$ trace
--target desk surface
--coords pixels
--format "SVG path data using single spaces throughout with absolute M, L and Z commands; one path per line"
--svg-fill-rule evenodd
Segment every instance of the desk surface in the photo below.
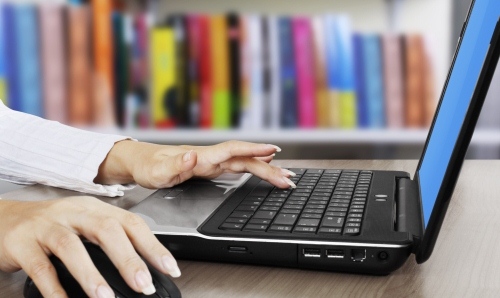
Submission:
M 500 242 L 500 201 L 498 197 L 500 190 L 500 161 L 467 161 L 464 166 L 433 254 L 427 263 L 417 265 L 412 255 L 401 269 L 388 276 L 379 277 L 293 269 L 187 261 L 178 261 L 183 276 L 175 280 L 184 297 L 301 297 L 378 296 L 402 297 L 411 296 L 433 297 L 474 296 L 498 296 L 500 289 Z M 403 170 L 413 174 L 417 165 L 417 161 L 280 161 L 275 164 L 291 167 L 376 169 L 383 170 Z M 4 199 L 34 200 L 55 198 L 75 194 L 74 192 L 39 186 L 34 186 L 2 195 Z M 22 297 L 22 289 L 26 275 L 22 272 L 10 274 L 0 272 L 0 297 Z M 106 201 L 124 208 L 129 208 L 143 199 L 153 191 L 137 188 L 127 193 L 125 197 L 117 199 L 102 198 Z

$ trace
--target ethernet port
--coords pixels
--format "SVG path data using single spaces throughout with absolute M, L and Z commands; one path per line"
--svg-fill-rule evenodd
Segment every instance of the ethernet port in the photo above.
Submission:
M 366 249 L 352 249 L 351 252 L 351 257 L 352 261 L 357 262 L 363 262 L 366 258 Z

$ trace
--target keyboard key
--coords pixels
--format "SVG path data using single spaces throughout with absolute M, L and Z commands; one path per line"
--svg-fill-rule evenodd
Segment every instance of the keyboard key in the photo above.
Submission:
M 360 229 L 358 228 L 347 228 L 345 229 L 344 230 L 344 235 L 359 235 L 360 231 Z
M 241 230 L 243 226 L 243 224 L 233 223 L 223 223 L 219 228 L 219 229 L 226 230 Z
M 247 224 L 243 230 L 246 231 L 265 231 L 267 229 L 268 225 L 261 225 L 251 224 Z
M 258 206 L 262 203 L 259 201 L 255 201 L 245 200 L 241 202 L 240 205 L 240 206 L 245 205 L 253 205 Z
M 314 209 L 325 209 L 326 207 L 326 205 L 318 204 L 314 204 L 308 203 L 305 208 Z
M 284 198 L 272 197 L 270 197 L 266 199 L 266 202 L 278 202 L 282 203 L 285 202 L 286 199 Z
M 273 219 L 276 214 L 276 212 L 274 211 L 257 211 L 253 217 L 253 218 L 264 219 Z
M 281 213 L 277 215 L 275 220 L 274 220 L 273 224 L 278 225 L 289 225 L 293 226 L 295 223 L 298 217 L 298 214 L 291 214 Z
M 317 229 L 316 227 L 296 227 L 293 232 L 296 233 L 315 233 Z
M 290 232 L 292 230 L 292 226 L 284 226 L 276 225 L 272 225 L 269 229 L 268 231 L 277 232 Z
M 322 218 L 321 214 L 315 214 L 305 213 L 303 214 L 302 214 L 300 218 L 304 218 L 309 219 L 309 218 L 316 219 L 320 219 Z
M 229 218 L 224 222 L 229 223 L 237 223 L 244 224 L 249 220 L 246 218 Z
M 328 207 L 326 211 L 329 212 L 347 212 L 348 210 L 348 208 L 332 207 Z
M 253 218 L 248 221 L 249 224 L 264 225 L 269 225 L 271 223 L 271 219 L 257 219 Z
M 273 185 L 268 182 L 262 179 L 252 191 L 250 194 L 250 195 L 257 196 L 267 196 L 271 191 L 274 187 Z
M 355 222 L 359 223 L 363 220 L 360 218 L 347 218 L 347 222 Z
M 309 174 L 319 174 L 319 175 L 323 174 L 324 170 L 320 169 L 309 169 L 306 171 L 306 175 Z
M 264 201 L 263 206 L 276 207 L 280 207 L 284 204 L 283 203 L 277 202 L 265 202 Z
M 248 196 L 243 200 L 246 201 L 256 201 L 263 202 L 265 198 L 266 197 L 260 196 Z
M 287 169 L 297 174 L 298 175 L 303 175 L 306 171 L 305 169 L 295 168 L 291 168 Z
M 321 225 L 323 227 L 331 227 L 342 228 L 344 223 L 344 217 L 332 217 L 328 216 L 324 218 Z
M 256 210 L 257 210 L 258 206 L 254 205 L 242 205 L 238 206 L 235 210 L 236 211 L 252 211 L 252 212 Z
M 302 206 L 306 204 L 306 200 L 296 201 L 290 201 L 290 200 L 285 204 L 290 205 L 298 205 Z
M 279 212 L 281 213 L 286 214 L 300 214 L 301 210 L 291 209 L 283 209 Z
M 349 211 L 349 213 L 363 213 L 364 209 L 360 208 L 351 208 Z
M 345 217 L 347 213 L 345 212 L 327 212 L 326 211 L 325 216 L 340 217 Z
M 357 223 L 350 222 L 346 223 L 346 227 L 358 227 L 358 229 L 361 225 L 361 223 Z
M 254 212 L 244 212 L 236 211 L 232 213 L 229 217 L 234 218 L 247 218 L 247 219 L 251 217 L 253 213 Z
M 341 228 L 320 228 L 319 231 L 319 233 L 334 234 L 341 234 Z
M 297 226 L 301 226 L 316 227 L 319 225 L 320 221 L 320 219 L 309 219 L 301 218 L 297 224 Z
M 362 218 L 362 214 L 358 213 L 349 213 L 348 216 L 348 218 Z
M 304 209 L 303 213 L 321 214 L 323 214 L 323 210 L 321 209 Z
M 291 209 L 300 210 L 304 207 L 300 205 L 292 205 L 287 203 L 284 207 L 283 205 L 283 209 Z
M 263 211 L 277 211 L 281 208 L 279 207 L 273 207 L 267 206 L 263 206 L 258 210 Z

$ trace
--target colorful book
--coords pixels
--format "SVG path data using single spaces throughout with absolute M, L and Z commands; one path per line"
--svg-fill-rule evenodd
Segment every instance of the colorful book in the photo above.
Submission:
M 110 93 L 111 94 L 108 105 L 113 105 L 114 91 L 114 83 L 113 46 L 112 13 L 112 7 L 113 1 L 105 0 L 91 0 L 92 14 L 93 57 L 94 61 L 94 70 L 97 76 L 101 77 Z M 95 105 L 96 106 L 100 105 L 100 103 Z
M 215 15 L 210 18 L 211 40 L 212 65 L 217 66 L 212 68 L 213 90 L 212 117 L 212 126 L 215 128 L 229 128 L 231 124 L 231 105 L 229 93 L 230 89 L 229 82 L 229 57 L 227 31 L 227 25 L 225 16 L 221 15 Z
M 230 94 L 231 112 L 230 110 L 231 126 L 234 128 L 238 126 L 240 117 L 241 95 L 241 82 L 240 78 L 241 68 L 240 50 L 241 32 L 239 16 L 234 13 L 227 14 L 227 30 L 229 53 L 229 78 Z
M 269 113 L 270 119 L 270 126 L 272 129 L 276 129 L 280 128 L 280 121 L 282 104 L 281 91 L 281 74 L 280 57 L 279 28 L 279 18 L 274 15 L 270 15 L 267 19 L 269 41 L 267 50 L 269 54 L 269 96 L 268 100 L 270 105 Z
M 387 127 L 390 128 L 404 128 L 404 86 L 403 63 L 402 47 L 401 42 L 401 36 L 394 34 L 386 34 L 382 36 L 382 46 L 384 69 L 385 99 Z
M 326 55 L 325 32 L 324 28 L 325 24 L 323 16 L 315 16 L 312 20 L 313 37 L 314 55 L 314 63 L 316 88 L 317 118 L 317 123 L 318 127 L 329 127 L 328 119 L 329 115 L 328 96 L 327 70 L 326 65 Z
M 171 128 L 175 125 L 172 114 L 176 109 L 177 100 L 175 76 L 175 71 L 176 67 L 175 62 L 175 40 L 174 31 L 168 27 L 158 27 L 152 29 L 150 33 L 151 38 L 150 51 L 151 49 L 150 60 L 150 64 L 152 68 L 152 87 L 151 112 L 153 119 L 153 123 L 156 128 Z
M 245 14 L 240 17 L 240 62 L 241 66 L 240 73 L 241 95 L 240 108 L 240 116 L 238 122 L 238 128 L 248 128 L 250 124 L 250 57 L 249 33 L 248 32 L 249 23 L 248 18 Z
M 68 16 L 67 20 L 68 34 L 68 100 L 68 123 L 79 126 L 92 124 L 92 112 L 93 106 L 91 88 L 92 82 L 91 73 L 90 42 L 90 32 L 89 28 L 90 22 L 90 11 L 88 6 L 69 6 L 67 9 Z M 95 86 L 98 89 L 101 85 Z
M 133 28 L 133 44 L 131 70 L 131 81 L 133 92 L 135 96 L 133 97 L 137 102 L 132 106 L 136 108 L 135 119 L 136 125 L 142 128 L 148 127 L 150 123 L 148 100 L 148 94 L 149 70 L 148 57 L 149 26 L 146 13 L 139 13 L 134 17 Z
M 292 23 L 290 17 L 280 17 L 278 22 L 279 29 L 280 59 L 280 72 L 281 78 L 280 82 L 281 108 L 281 126 L 285 128 L 292 128 L 298 126 L 298 115 L 297 92 L 297 81 L 293 40 Z
M 8 105 L 7 98 L 7 80 L 6 59 L 6 55 L 5 46 L 6 42 L 4 32 L 4 17 L 3 13 L 4 9 L 4 3 L 0 1 L 0 44 L 3 46 L 0 46 L 0 99 L 4 104 Z
M 203 15 L 199 17 L 200 35 L 200 56 L 200 123 L 200 128 L 208 128 L 212 127 L 212 99 L 213 95 L 212 76 L 212 68 L 211 41 L 210 18 L 207 16 Z
M 335 35 L 337 25 L 334 15 L 327 15 L 325 18 L 325 31 L 326 53 L 327 74 L 328 94 L 327 98 L 328 104 L 328 127 L 340 127 L 340 101 L 339 96 L 340 66 L 339 55 L 337 45 L 337 38 Z
M 340 127 L 345 128 L 354 128 L 357 123 L 356 98 L 355 87 L 354 62 L 352 40 L 352 31 L 349 17 L 345 15 L 338 15 L 335 19 L 336 24 L 334 34 L 336 41 L 338 79 L 339 100 L 340 116 Z
M 113 52 L 114 64 L 114 73 L 113 77 L 114 81 L 114 106 L 115 116 L 118 126 L 123 127 L 125 124 L 125 103 L 129 87 L 128 85 L 129 81 L 129 67 L 128 63 L 129 59 L 126 38 L 126 25 L 125 16 L 120 12 L 112 12 L 113 47 L 114 53 Z
M 50 4 L 42 4 L 39 8 L 40 42 L 41 53 L 40 54 L 42 65 L 43 100 L 45 113 L 45 118 L 63 123 L 67 123 L 66 67 L 66 50 L 64 36 L 64 25 L 63 16 L 64 8 L 62 5 Z
M 41 74 L 39 54 L 38 21 L 36 7 L 30 4 L 19 4 L 14 7 L 15 15 L 14 19 L 15 23 L 15 31 L 17 43 L 17 59 L 19 91 L 20 107 L 20 111 L 34 115 L 43 116 L 42 88 L 41 83 Z
M 19 111 L 21 110 L 21 104 L 19 90 L 17 56 L 18 56 L 16 35 L 15 30 L 15 10 L 13 4 L 5 3 L 2 9 L 2 13 L 4 24 L 5 55 L 5 65 L 7 88 L 7 92 L 8 104 L 11 109 Z
M 424 94 L 423 89 L 424 85 L 423 68 L 423 61 L 424 61 L 422 40 L 421 36 L 414 34 L 406 36 L 405 40 L 406 62 L 406 86 L 405 91 L 406 123 L 407 127 L 415 128 L 423 126 L 424 122 L 423 116 L 424 114 L 424 106 L 423 102 Z
M 316 97 L 315 92 L 314 69 L 312 46 L 312 33 L 310 21 L 307 17 L 297 17 L 292 19 L 292 24 L 294 40 L 295 57 L 297 73 L 297 86 L 298 96 L 297 100 L 298 106 L 298 112 L 299 126 L 302 128 L 312 128 L 316 126 Z
M 368 109 L 368 105 L 366 91 L 365 68 L 364 54 L 363 45 L 363 35 L 356 33 L 353 36 L 353 41 L 354 65 L 356 90 L 357 102 L 357 126 L 360 128 L 369 128 Z
M 189 126 L 198 128 L 200 119 L 200 58 L 201 54 L 200 39 L 201 38 L 200 33 L 201 29 L 198 15 L 193 15 L 187 16 L 187 28 L 189 49 L 188 50 L 188 79 L 187 83 L 189 87 L 189 91 L 188 95 L 189 101 Z
M 365 64 L 365 84 L 368 112 L 368 128 L 383 128 L 385 125 L 384 99 L 382 55 L 381 52 L 380 39 L 378 35 L 371 34 L 363 36 L 363 56 Z

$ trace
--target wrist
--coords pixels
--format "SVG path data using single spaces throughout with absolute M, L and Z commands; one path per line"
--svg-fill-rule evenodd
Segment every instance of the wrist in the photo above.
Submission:
M 94 182 L 102 184 L 125 184 L 134 182 L 134 178 L 133 174 L 137 157 L 139 142 L 128 140 L 124 140 L 115 143 L 108 154 L 105 159 L 101 164 L 99 168 L 98 174 L 94 180 Z

